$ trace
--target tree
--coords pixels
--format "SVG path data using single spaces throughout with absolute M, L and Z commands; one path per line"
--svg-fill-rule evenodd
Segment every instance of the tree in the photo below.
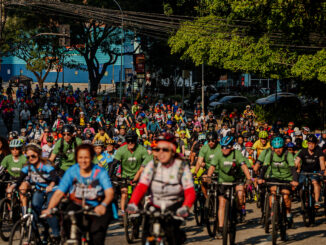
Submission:
M 326 82 L 325 51 L 322 47 L 326 47 L 325 38 L 325 18 L 326 4 L 322 1 L 297 0 L 299 1 L 285 0 L 274 1 L 258 0 L 214 0 L 212 1 L 202 1 L 202 5 L 198 7 L 197 18 L 193 21 L 188 21 L 182 24 L 178 31 L 170 38 L 169 43 L 172 49 L 172 53 L 181 53 L 183 59 L 190 58 L 197 65 L 205 63 L 229 70 L 252 73 L 273 78 L 288 78 L 299 77 L 303 79 L 317 78 L 321 81 Z

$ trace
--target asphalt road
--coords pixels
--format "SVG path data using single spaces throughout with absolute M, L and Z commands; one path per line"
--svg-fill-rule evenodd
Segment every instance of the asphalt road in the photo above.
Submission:
M 323 214 L 323 209 L 319 210 L 316 220 L 316 224 L 312 227 L 305 227 L 303 224 L 302 217 L 299 211 L 299 203 L 294 203 L 293 208 L 295 229 L 287 230 L 288 239 L 285 243 L 278 239 L 278 244 L 287 244 L 304 245 L 308 244 L 313 245 L 326 244 L 326 218 Z M 260 224 L 259 225 L 260 210 L 257 209 L 255 204 L 249 204 L 247 207 L 247 212 L 246 223 L 237 225 L 236 244 L 241 245 L 249 244 L 250 245 L 267 245 L 272 244 L 270 234 L 265 234 L 264 230 Z M 205 227 L 198 227 L 196 224 L 193 216 L 188 218 L 186 226 L 184 228 L 187 234 L 187 240 L 186 244 L 193 245 L 198 244 L 203 245 L 218 244 L 222 244 L 222 241 L 214 239 L 208 236 L 207 231 Z M 108 234 L 106 241 L 106 244 L 117 244 L 121 245 L 128 244 L 125 238 L 123 228 L 118 223 L 114 223 L 109 227 Z M 134 244 L 141 244 L 139 241 Z

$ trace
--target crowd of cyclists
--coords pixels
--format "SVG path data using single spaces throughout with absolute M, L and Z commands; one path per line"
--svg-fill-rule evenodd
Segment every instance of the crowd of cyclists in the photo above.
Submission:
M 143 214 L 143 222 L 132 231 L 133 238 L 138 238 L 141 228 L 143 244 L 183 244 L 186 240 L 185 232 L 180 228 L 184 219 L 193 213 L 199 215 L 196 208 L 192 208 L 199 195 L 203 195 L 205 201 L 209 199 L 211 187 L 215 182 L 217 208 L 215 218 L 215 232 L 211 235 L 218 239 L 225 239 L 226 213 L 230 200 L 230 189 L 234 190 L 233 199 L 237 201 L 233 209 L 236 223 L 245 222 L 247 201 L 251 197 L 261 209 L 263 222 L 272 222 L 266 209 L 272 209 L 274 196 L 280 195 L 284 203 L 287 228 L 294 227 L 291 206 L 294 199 L 303 200 L 303 186 L 308 175 L 311 180 L 313 207 L 316 211 L 324 205 L 326 192 L 324 180 L 325 175 L 326 131 L 315 134 L 307 127 L 298 127 L 292 122 L 287 123 L 281 119 L 276 122 L 259 123 L 250 104 L 243 112 L 223 110 L 218 116 L 211 111 L 204 113 L 200 105 L 194 105 L 194 110 L 187 113 L 177 101 L 163 100 L 148 97 L 138 98 L 131 104 L 124 100 L 118 102 L 107 95 L 98 100 L 97 96 L 86 91 L 76 90 L 70 85 L 66 87 L 37 88 L 31 91 L 18 87 L 15 101 L 12 90 L 2 93 L 0 106 L 3 120 L 9 132 L 7 137 L 0 137 L 1 182 L 2 188 L 1 197 L 7 202 L 0 202 L 0 234 L 2 239 L 11 242 L 14 238 L 15 223 L 27 217 L 32 206 L 33 220 L 31 224 L 33 236 L 24 236 L 21 231 L 21 239 L 36 239 L 38 226 L 42 223 L 42 243 L 58 244 L 72 238 L 74 224 L 78 226 L 79 233 L 90 233 L 85 238 L 89 244 L 104 244 L 109 223 L 114 220 L 124 219 L 123 224 L 128 225 L 124 218 Z M 167 210 L 172 214 L 159 220 L 163 234 L 155 231 L 152 213 L 157 211 L 163 213 Z M 19 215 L 9 216 L 13 198 L 18 199 Z M 205 202 L 202 208 L 203 223 L 208 222 L 209 203 Z M 13 131 L 12 126 L 15 116 L 20 125 L 20 131 Z M 68 215 L 57 215 L 75 211 L 77 222 Z M 8 125 L 7 111 L 11 111 L 11 121 Z M 266 207 L 264 193 L 269 193 Z M 20 244 L 33 244 L 29 241 Z

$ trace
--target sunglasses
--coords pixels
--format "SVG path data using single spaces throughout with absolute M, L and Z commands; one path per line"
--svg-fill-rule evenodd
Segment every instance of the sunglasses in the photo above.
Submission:
M 11 150 L 20 150 L 22 148 L 13 147 L 11 148 L 9 149 Z
M 49 133 L 49 131 L 44 131 L 44 133 Z
M 127 140 L 125 141 L 129 144 L 132 143 L 136 143 L 136 141 L 132 140 Z
M 160 152 L 160 151 L 164 152 L 168 152 L 172 151 L 168 148 L 154 148 L 153 151 L 156 152 Z
M 68 133 L 64 133 L 63 136 L 70 136 L 72 135 Z
M 39 156 L 35 155 L 29 155 L 31 156 L 27 156 L 25 157 L 29 160 L 30 159 L 35 159 Z

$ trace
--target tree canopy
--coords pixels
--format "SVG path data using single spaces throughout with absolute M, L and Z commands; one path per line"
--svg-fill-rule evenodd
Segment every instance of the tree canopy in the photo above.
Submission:
M 172 53 L 180 53 L 183 59 L 190 58 L 197 65 L 204 63 L 233 71 L 238 71 L 252 73 L 273 78 L 288 78 L 297 77 L 303 79 L 317 79 L 326 83 L 326 62 L 325 50 L 326 46 L 325 23 L 326 4 L 322 1 L 302 0 L 280 0 L 276 1 L 262 0 L 203 0 L 197 10 L 197 18 L 193 21 L 184 22 L 176 33 L 170 38 L 169 43 L 172 49 Z

